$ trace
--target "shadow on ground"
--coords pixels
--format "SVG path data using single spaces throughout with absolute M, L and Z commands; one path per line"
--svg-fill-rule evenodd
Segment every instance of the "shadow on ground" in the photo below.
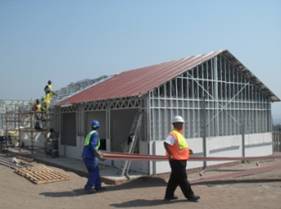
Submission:
M 241 171 L 245 171 L 248 169 L 238 169 L 224 168 L 221 168 L 217 169 L 209 169 L 204 172 L 206 173 L 219 172 L 217 173 L 222 172 L 236 172 Z
M 137 200 L 133 200 L 120 203 L 115 203 L 110 205 L 110 206 L 118 208 L 122 208 L 139 207 L 149 207 L 154 206 L 171 204 L 180 202 L 184 202 L 188 201 L 184 199 L 180 200 L 170 201 L 165 201 L 162 199 L 147 200 L 145 199 L 135 199 Z
M 154 187 L 165 187 L 166 183 L 164 179 L 157 177 L 143 177 L 136 179 L 120 185 L 114 186 L 107 186 L 105 191 L 102 192 L 107 192 L 121 190 L 126 190 L 139 188 Z M 192 185 L 218 185 L 237 184 L 247 183 L 246 184 L 252 183 L 250 184 L 259 183 L 264 183 L 281 182 L 281 178 L 275 178 L 271 179 L 240 179 L 218 180 L 213 180 L 209 181 L 207 180 L 202 182 L 192 183 Z M 86 193 L 85 193 L 83 189 L 76 189 L 71 191 L 55 192 L 44 192 L 39 194 L 45 196 L 50 197 L 70 197 L 84 195 L 90 195 Z M 142 202 L 143 206 L 148 206 L 167 203 L 161 200 L 134 200 L 122 204 L 125 204 L 127 208 L 128 207 L 135 204 L 139 204 L 139 202 Z M 121 204 L 116 204 L 115 206 L 117 207 Z
M 164 179 L 157 177 L 140 177 L 142 178 L 135 179 L 117 186 L 107 186 L 103 192 L 107 192 L 119 190 L 126 190 L 138 188 L 155 187 L 166 186 L 166 183 Z M 41 195 L 51 197 L 70 197 L 83 195 L 87 195 L 89 194 L 85 193 L 83 189 L 76 189 L 71 191 L 55 192 L 43 192 L 39 194 Z
M 192 185 L 216 185 L 233 184 L 243 184 L 243 183 L 247 184 L 264 183 L 281 182 L 281 178 L 272 178 L 270 179 L 237 179 L 219 180 L 207 180 L 205 181 L 192 183 Z

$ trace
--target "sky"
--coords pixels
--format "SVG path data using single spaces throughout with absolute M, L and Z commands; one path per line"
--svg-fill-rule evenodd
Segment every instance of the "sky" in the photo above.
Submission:
M 227 49 L 280 98 L 281 98 L 281 0 L 275 0 L 169 0 L 93 0 L 89 1 L 65 0 L 0 0 L 0 99 L 33 99 L 41 96 L 47 80 L 52 80 L 56 90 L 70 83 L 87 78 L 94 78 L 104 75 L 109 75 L 131 69 L 198 54 L 207 53 L 214 50 Z M 281 102 L 273 104 L 273 117 L 281 117 Z

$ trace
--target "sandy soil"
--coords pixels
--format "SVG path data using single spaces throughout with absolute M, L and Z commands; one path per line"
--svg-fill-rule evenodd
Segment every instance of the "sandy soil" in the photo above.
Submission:
M 0 165 L 0 209 L 32 209 L 30 208 L 42 209 L 48 208 L 55 209 L 79 209 L 128 208 L 171 208 L 175 209 L 180 208 L 205 209 L 232 209 L 237 208 L 250 209 L 281 209 L 281 167 L 276 168 L 274 171 L 253 176 L 242 177 L 240 181 L 227 181 L 223 183 L 217 183 L 198 185 L 193 185 L 194 192 L 202 197 L 198 203 L 192 203 L 185 200 L 179 188 L 177 189 L 176 194 L 179 198 L 179 200 L 167 203 L 162 200 L 164 194 L 166 183 L 162 178 L 150 177 L 134 180 L 125 184 L 117 186 L 107 186 L 106 192 L 91 194 L 84 194 L 82 189 L 86 179 L 71 172 L 66 172 L 72 179 L 69 181 L 40 185 L 35 185 L 24 178 L 14 173 L 13 170 Z

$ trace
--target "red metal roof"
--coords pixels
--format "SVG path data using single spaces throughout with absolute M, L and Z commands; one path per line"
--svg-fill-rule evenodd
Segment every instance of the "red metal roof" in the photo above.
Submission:
M 184 58 L 178 60 L 170 61 L 159 64 L 123 72 L 119 74 L 115 75 L 108 79 L 102 82 L 92 86 L 61 101 L 58 105 L 68 105 L 85 102 L 127 97 L 137 96 L 141 96 L 147 93 L 157 87 L 179 75 L 188 70 L 216 56 L 221 53 L 225 52 L 231 54 L 225 50 L 220 50 L 206 54 Z
M 215 56 L 222 51 L 217 51 L 207 54 L 201 55 L 184 58 L 146 67 L 136 69 L 128 71 L 123 72 L 112 77 L 102 82 L 84 90 L 60 102 L 59 105 L 66 105 L 85 102 L 125 97 L 140 96 L 145 94 L 156 87 L 157 87 L 173 78 L 191 68 Z

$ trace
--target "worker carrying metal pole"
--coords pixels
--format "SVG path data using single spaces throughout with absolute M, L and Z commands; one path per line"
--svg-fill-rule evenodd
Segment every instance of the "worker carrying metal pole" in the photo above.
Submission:
M 86 136 L 84 140 L 84 146 L 82 156 L 85 165 L 88 171 L 88 180 L 85 186 L 84 187 L 85 192 L 88 193 L 92 193 L 95 191 L 91 188 L 94 186 L 96 191 L 102 191 L 104 188 L 101 187 L 101 179 L 99 169 L 99 160 L 104 160 L 102 155 L 98 150 L 100 146 L 100 139 L 98 131 L 99 127 L 100 129 L 100 124 L 98 120 L 93 120 L 91 123 L 91 129 L 92 129 Z
M 167 186 L 165 195 L 164 200 L 169 201 L 173 200 L 178 198 L 174 194 L 175 190 L 179 185 L 184 195 L 189 201 L 196 202 L 201 198 L 195 195 L 187 178 L 186 165 L 188 159 L 190 154 L 192 154 L 192 150 L 188 146 L 187 142 L 183 134 L 183 126 L 185 122 L 181 116 L 175 116 L 172 122 L 173 126 L 173 130 L 170 133 L 164 142 L 164 146 L 168 155 L 170 167 L 171 167 L 171 172 L 169 180 Z

